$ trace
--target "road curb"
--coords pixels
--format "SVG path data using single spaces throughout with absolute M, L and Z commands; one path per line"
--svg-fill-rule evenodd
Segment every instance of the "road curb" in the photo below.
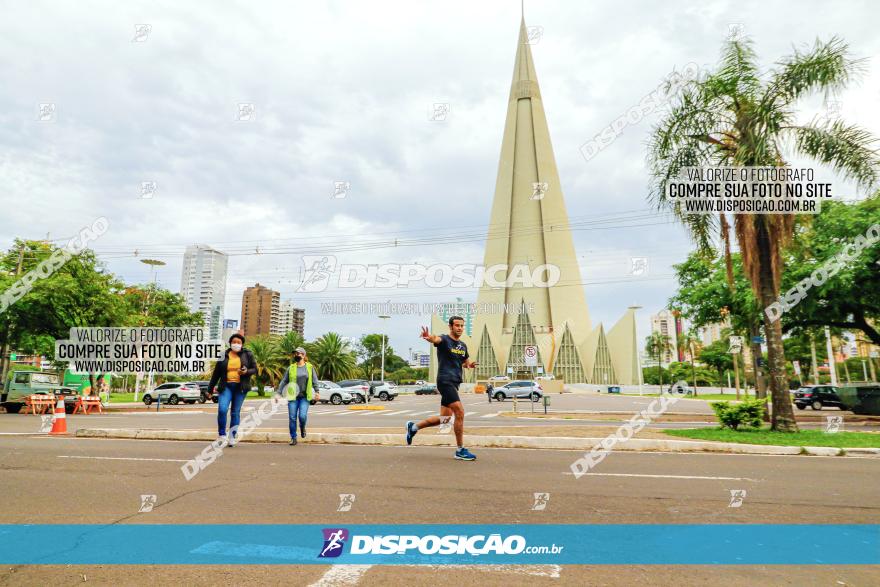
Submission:
M 842 456 L 848 454 L 869 455 L 880 455 L 880 448 L 849 448 L 784 446 L 677 440 L 631 438 L 618 441 L 612 449 L 618 451 L 653 452 L 702 452 L 740 454 Z M 467 435 L 467 446 L 473 448 L 504 448 L 570 450 L 582 450 L 586 452 L 601 445 L 602 438 L 501 436 Z M 211 431 L 199 430 L 116 429 L 95 428 L 76 430 L 76 438 L 134 439 L 143 440 L 212 441 L 218 437 Z M 367 434 L 336 432 L 315 432 L 300 441 L 309 444 L 337 444 L 387 446 L 405 446 L 404 434 Z M 288 443 L 289 434 L 281 432 L 261 432 L 257 430 L 248 434 L 241 442 L 256 443 Z M 415 444 L 423 446 L 452 446 L 452 435 L 431 434 L 418 436 Z

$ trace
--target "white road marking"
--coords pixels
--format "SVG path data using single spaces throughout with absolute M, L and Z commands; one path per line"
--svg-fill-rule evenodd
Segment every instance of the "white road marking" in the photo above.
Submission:
M 652 478 L 680 479 L 699 480 L 731 480 L 742 481 L 759 482 L 755 479 L 736 477 L 708 476 L 665 475 L 649 474 L 608 473 L 586 473 L 585 476 L 602 476 L 625 477 Z M 573 475 L 573 472 L 565 472 L 562 474 Z
M 479 417 L 483 418 L 492 418 L 497 417 L 500 413 L 501 412 L 497 412 L 495 413 L 486 414 Z
M 105 460 L 115 460 L 138 461 L 150 461 L 173 462 L 189 462 L 185 459 L 172 459 L 150 458 L 119 457 L 84 456 L 73 455 L 56 455 L 60 458 L 86 459 Z
M 401 411 L 392 412 L 388 413 L 384 413 L 384 415 L 389 416 L 404 414 L 408 413 L 412 410 L 403 410 Z
M 357 585 L 362 577 L 372 565 L 333 565 L 328 570 L 319 580 L 311 584 L 309 587 L 330 587 L 350 585 Z
M 439 414 L 439 411 L 433 410 L 427 410 L 429 411 L 417 412 L 413 413 L 412 416 L 424 415 L 431 414 Z

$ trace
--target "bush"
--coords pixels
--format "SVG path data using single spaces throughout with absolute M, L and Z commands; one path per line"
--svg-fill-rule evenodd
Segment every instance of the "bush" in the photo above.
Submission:
M 710 404 L 722 428 L 728 427 L 736 431 L 740 425 L 754 427 L 760 427 L 763 420 L 764 412 L 764 401 L 757 399 L 746 400 L 735 404 L 726 401 L 712 402 Z

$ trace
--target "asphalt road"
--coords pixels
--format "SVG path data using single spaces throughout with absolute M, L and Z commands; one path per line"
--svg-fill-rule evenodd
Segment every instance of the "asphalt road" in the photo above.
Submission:
M 880 459 L 648 453 L 612 453 L 588 476 L 575 480 L 568 467 L 578 452 L 481 449 L 476 462 L 454 461 L 449 448 L 405 447 L 243 444 L 229 451 L 189 482 L 181 475 L 180 466 L 204 447 L 200 442 L 104 440 L 6 435 L 0 438 L 3 498 L 0 507 L 2 523 L 319 523 L 323 524 L 390 523 L 880 523 L 877 495 Z M 149 567 L 149 574 L 134 566 L 7 567 L 0 571 L 0 584 L 180 584 L 211 585 L 227 581 L 245 584 L 458 585 L 468 582 L 484 585 L 745 585 L 868 585 L 880 583 L 880 570 L 875 567 L 792 566 L 661 567 L 657 566 L 601 567 L 547 565 L 534 567 L 446 568 L 314 566 L 207 567 L 195 566 Z M 338 512 L 339 493 L 353 493 L 357 497 L 351 512 Z M 546 510 L 532 511 L 534 492 L 551 494 Z M 141 495 L 155 495 L 157 502 L 152 512 L 140 513 Z M 742 507 L 730 508 L 730 490 L 746 490 Z

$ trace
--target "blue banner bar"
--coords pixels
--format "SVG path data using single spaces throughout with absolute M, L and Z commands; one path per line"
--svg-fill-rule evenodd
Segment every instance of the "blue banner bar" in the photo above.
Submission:
M 561 564 L 796 564 L 800 565 L 849 564 L 880 564 L 880 525 L 439 525 L 157 525 L 0 525 L 0 564 Z

